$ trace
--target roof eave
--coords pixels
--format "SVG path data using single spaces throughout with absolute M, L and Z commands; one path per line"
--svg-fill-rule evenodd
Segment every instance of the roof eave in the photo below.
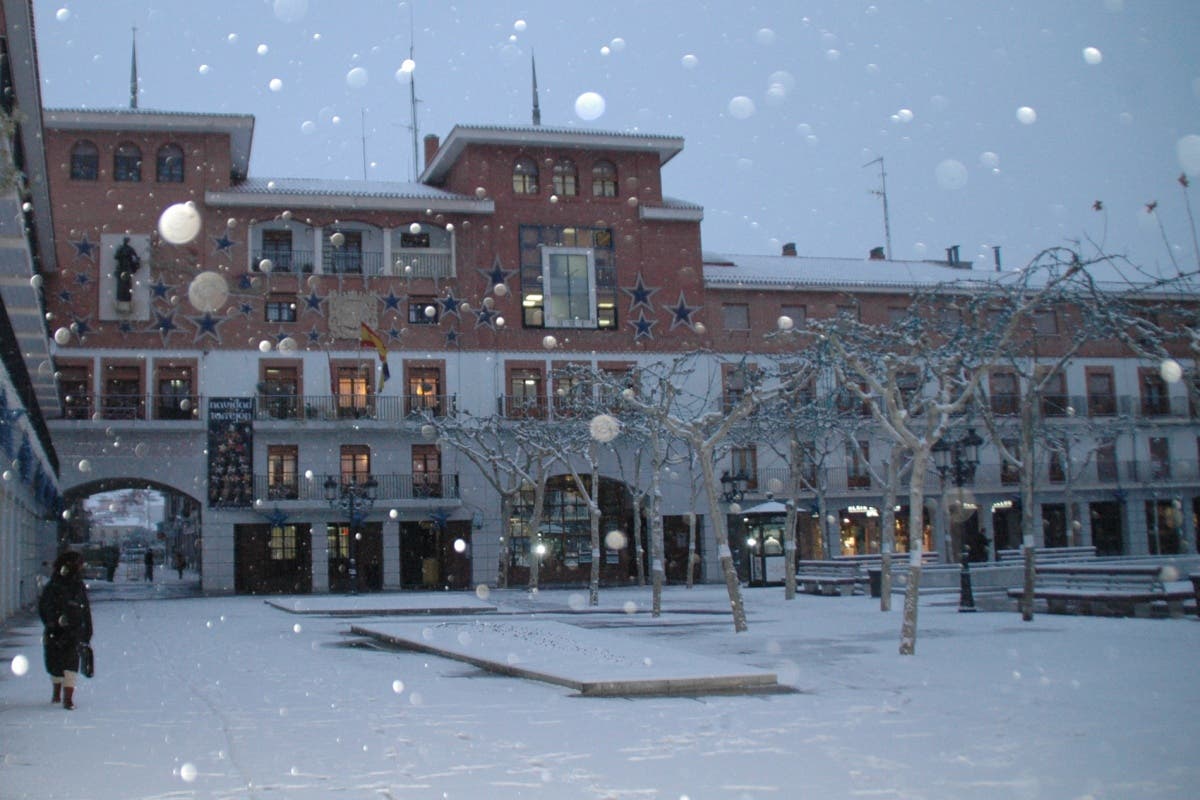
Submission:
M 495 209 L 494 201 L 456 198 L 400 197 L 364 197 L 345 194 L 303 194 L 299 193 L 210 191 L 205 194 L 205 205 L 217 207 L 317 208 L 334 208 L 367 211 L 405 211 L 485 215 L 493 214 Z

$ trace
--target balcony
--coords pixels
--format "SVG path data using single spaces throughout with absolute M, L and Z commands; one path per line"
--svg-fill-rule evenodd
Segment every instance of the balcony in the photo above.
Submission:
M 365 251 L 330 248 L 322 251 L 322 272 L 328 274 L 351 275 L 364 275 L 370 277 L 383 276 L 383 253 L 379 251 Z
M 348 420 L 375 422 L 398 422 L 419 420 L 428 416 L 441 417 L 453 415 L 455 408 L 455 395 L 364 395 L 358 394 L 336 395 L 304 395 L 267 393 L 256 396 L 255 420 L 260 421 L 299 421 L 314 422 Z
M 459 476 L 455 473 L 428 473 L 406 474 L 391 473 L 370 475 L 377 481 L 376 503 L 433 500 L 460 500 Z M 280 476 L 256 474 L 254 478 L 254 497 L 266 503 L 295 501 L 306 505 L 327 505 L 324 487 L 325 479 L 342 480 L 340 475 L 314 474 L 312 478 L 287 474 Z
M 440 250 L 424 248 L 401 248 L 393 250 L 395 265 L 392 272 L 396 277 L 434 279 L 446 279 L 454 277 L 454 266 L 452 254 L 449 250 Z
M 283 249 L 268 249 L 253 251 L 252 255 L 251 270 L 256 271 L 261 271 L 260 264 L 265 260 L 269 260 L 272 264 L 271 273 L 312 273 L 315 261 L 313 251 L 309 250 Z

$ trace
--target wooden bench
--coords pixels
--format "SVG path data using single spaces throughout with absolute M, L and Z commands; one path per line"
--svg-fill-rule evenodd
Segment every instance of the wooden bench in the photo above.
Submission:
M 1035 550 L 1035 561 L 1040 563 L 1087 560 L 1096 558 L 1096 551 L 1094 546 L 1073 546 L 1069 547 L 1039 548 Z M 997 550 L 996 554 L 998 562 L 1023 561 L 1023 548 Z
M 1056 564 L 1037 567 L 1033 599 L 1045 601 L 1048 613 L 1143 617 L 1182 616 L 1184 602 L 1195 595 L 1193 591 L 1166 589 L 1162 579 L 1162 567 L 1156 565 L 1080 564 Z M 1008 589 L 1008 597 L 1020 598 L 1024 592 L 1021 587 Z
M 801 592 L 828 596 L 837 595 L 843 596 L 853 594 L 856 586 L 859 582 L 859 565 L 852 562 L 842 562 L 831 560 L 800 560 L 796 566 L 796 580 Z
M 882 573 L 882 554 L 878 553 L 841 556 L 835 556 L 832 560 L 838 563 L 853 563 L 858 565 L 858 586 L 855 588 L 865 594 L 870 586 L 871 573 Z M 907 574 L 910 557 L 909 552 L 892 552 L 892 569 L 893 575 L 902 573 Z M 936 551 L 923 550 L 921 556 L 922 566 L 940 563 L 940 556 Z

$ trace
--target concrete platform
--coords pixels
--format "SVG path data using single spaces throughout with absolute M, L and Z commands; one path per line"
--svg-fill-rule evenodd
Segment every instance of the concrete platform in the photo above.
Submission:
M 462 592 L 449 593 L 427 592 L 401 592 L 392 594 L 375 593 L 355 595 L 308 595 L 289 597 L 278 597 L 265 600 L 267 605 L 292 614 L 327 616 L 383 616 L 484 614 L 497 612 L 496 606 L 486 603 L 473 594 Z
M 439 621 L 434 623 L 396 622 L 353 624 L 350 631 L 394 647 L 419 651 L 461 661 L 495 673 L 541 681 L 574 689 L 584 696 L 611 697 L 781 692 L 790 690 L 778 684 L 776 674 L 633 640 L 614 632 L 583 628 L 550 620 L 476 619 Z

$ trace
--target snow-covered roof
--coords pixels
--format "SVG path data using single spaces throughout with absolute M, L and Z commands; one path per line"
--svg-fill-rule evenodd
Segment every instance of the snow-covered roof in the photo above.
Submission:
M 392 210 L 408 210 L 491 214 L 494 209 L 494 202 L 449 192 L 418 182 L 399 182 L 298 178 L 255 178 L 247 179 L 223 191 L 206 193 L 206 202 L 212 205 L 241 206 L 333 207 L 355 209 Z
M 828 258 L 795 256 L 731 255 L 706 252 L 704 256 L 704 279 L 707 287 L 722 289 L 772 290 L 784 291 L 805 288 L 910 292 L 915 289 L 954 284 L 966 289 L 973 285 L 1012 282 L 1020 276 L 1021 270 L 997 270 L 993 267 L 979 268 L 965 261 L 953 266 L 947 261 L 886 260 L 863 258 Z M 1143 290 L 1180 273 L 1172 267 L 1139 267 L 1117 260 L 1098 260 L 1087 264 L 1087 270 L 1100 288 L 1115 292 L 1138 288 Z M 1200 285 L 1194 276 L 1177 281 L 1158 293 L 1175 296 L 1200 294 Z M 1031 278 L 1031 285 L 1039 284 L 1048 276 L 1044 269 Z

